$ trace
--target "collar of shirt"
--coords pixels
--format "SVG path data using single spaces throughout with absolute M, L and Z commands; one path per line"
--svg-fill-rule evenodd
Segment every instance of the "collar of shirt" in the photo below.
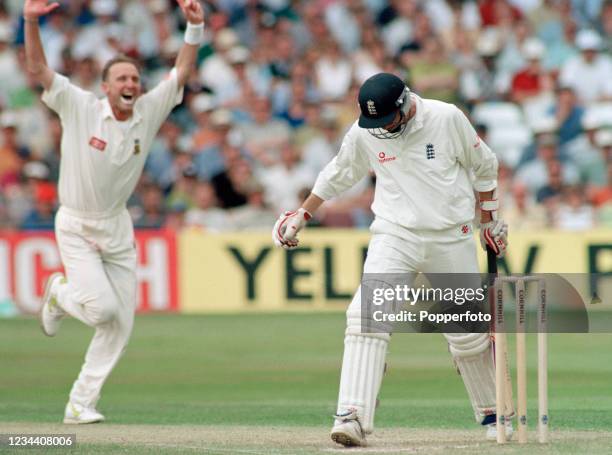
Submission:
M 410 120 L 408 124 L 409 132 L 413 132 L 418 130 L 423 127 L 424 109 L 424 105 L 421 97 L 413 93 L 411 94 L 412 100 L 416 107 L 416 111 L 414 117 Z
M 117 121 L 114 115 L 108 99 L 109 98 L 104 98 L 102 101 L 103 108 L 102 113 L 104 120 L 109 118 Z M 137 105 L 135 104 L 132 117 L 130 119 L 130 126 L 136 124 L 142 120 L 142 116 L 137 108 Z

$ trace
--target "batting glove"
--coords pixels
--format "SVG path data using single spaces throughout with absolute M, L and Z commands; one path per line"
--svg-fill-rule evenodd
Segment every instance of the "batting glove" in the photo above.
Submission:
M 482 247 L 486 252 L 486 247 L 489 246 L 495 253 L 498 258 L 503 257 L 508 245 L 508 225 L 502 220 L 494 220 L 490 222 L 481 224 L 480 231 L 480 242 Z
M 297 248 L 299 241 L 297 237 L 298 232 L 305 226 L 307 221 L 312 217 L 310 213 L 301 207 L 300 209 L 294 212 L 292 211 L 287 211 L 279 217 L 274 226 L 272 233 L 273 240 L 276 246 L 288 249 Z

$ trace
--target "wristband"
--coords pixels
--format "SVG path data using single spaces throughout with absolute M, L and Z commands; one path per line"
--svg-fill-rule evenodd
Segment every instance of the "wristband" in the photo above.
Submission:
M 499 206 L 497 198 L 492 200 L 484 200 L 480 201 L 480 209 L 486 211 L 497 211 Z
M 188 22 L 186 27 L 184 36 L 184 40 L 186 44 L 199 46 L 203 43 L 204 39 L 204 23 L 196 24 L 192 24 Z

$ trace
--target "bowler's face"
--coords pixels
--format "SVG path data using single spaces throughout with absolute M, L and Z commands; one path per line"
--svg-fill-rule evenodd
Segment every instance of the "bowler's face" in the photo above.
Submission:
M 121 62 L 113 65 L 109 68 L 107 80 L 102 83 L 102 89 L 107 96 L 112 109 L 116 116 L 121 117 L 129 117 L 132 115 L 134 103 L 141 94 L 141 88 L 140 75 L 138 70 L 133 64 L 126 62 Z

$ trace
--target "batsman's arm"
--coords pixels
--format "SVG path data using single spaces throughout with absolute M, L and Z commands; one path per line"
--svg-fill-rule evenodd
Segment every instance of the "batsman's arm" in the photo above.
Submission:
M 339 195 L 353 186 L 368 174 L 370 168 L 369 163 L 367 158 L 360 148 L 357 142 L 354 126 L 344 137 L 342 144 L 338 153 L 325 167 L 319 174 L 312 190 L 312 193 L 322 200 L 329 200 Z
M 498 161 L 495 155 L 488 146 L 478 135 L 465 115 L 457 108 L 453 117 L 455 129 L 458 137 L 457 158 L 461 165 L 466 169 L 473 172 L 474 178 L 473 186 L 475 191 L 480 192 L 488 192 L 494 190 L 497 186 Z
M 187 28 L 185 32 L 185 42 L 180 50 L 175 63 L 175 67 L 177 71 L 177 80 L 180 88 L 185 85 L 194 67 L 197 58 L 197 54 L 204 37 L 203 31 L 204 27 L 204 12 L 198 0 L 177 0 L 178 3 L 187 21 Z
M 480 223 L 483 224 L 493 221 L 493 210 L 488 210 L 480 209 Z M 496 199 L 495 191 L 487 191 L 485 192 L 478 192 L 479 198 L 479 202 L 481 203 L 485 201 L 491 201 Z
M 337 155 L 320 173 L 310 194 L 304 202 L 301 208 L 295 211 L 284 212 L 278 219 L 272 231 L 272 237 L 275 244 L 284 248 L 289 249 L 297 247 L 298 243 L 297 235 L 314 213 L 325 201 L 334 197 L 351 187 L 367 174 L 369 169 L 368 162 L 356 145 L 354 138 L 349 132 L 345 137 L 342 145 Z
M 310 214 L 314 214 L 318 209 L 325 201 L 314 193 L 311 193 L 306 199 L 302 205 L 301 209 L 302 208 Z
M 49 90 L 52 84 L 55 73 L 52 69 L 48 67 L 41 40 L 39 30 L 39 18 L 59 7 L 59 3 L 55 2 L 47 5 L 47 0 L 26 0 L 23 13 L 24 21 L 26 66 L 29 73 L 34 79 L 38 83 L 43 86 L 44 90 Z

